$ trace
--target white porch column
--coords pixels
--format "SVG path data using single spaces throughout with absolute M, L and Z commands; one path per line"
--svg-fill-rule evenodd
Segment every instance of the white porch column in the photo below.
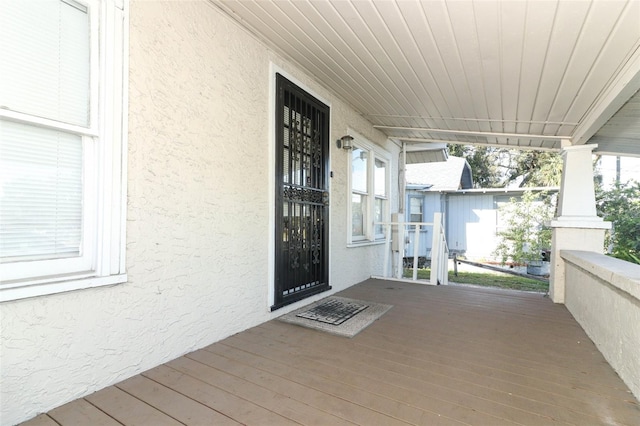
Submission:
M 604 250 L 604 231 L 612 226 L 596 215 L 595 193 L 593 181 L 592 152 L 598 145 L 581 145 L 563 148 L 563 167 L 560 194 L 558 202 L 557 217 L 551 221 L 552 232 L 552 246 L 550 280 L 550 296 L 555 303 L 565 303 L 565 267 L 563 259 L 559 255 L 560 250 L 581 250 L 594 252 L 602 254 Z

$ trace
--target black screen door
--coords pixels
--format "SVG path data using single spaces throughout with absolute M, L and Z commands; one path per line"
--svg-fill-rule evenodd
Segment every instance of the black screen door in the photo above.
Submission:
M 328 171 L 329 135 L 329 108 L 318 100 L 277 73 L 276 80 L 277 99 L 276 120 L 276 200 L 275 223 L 275 294 L 273 310 L 331 288 L 328 282 Z

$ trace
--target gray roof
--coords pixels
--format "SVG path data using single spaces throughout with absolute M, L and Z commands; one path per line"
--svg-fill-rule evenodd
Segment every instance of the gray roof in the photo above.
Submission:
M 406 184 L 411 185 L 432 185 L 430 190 L 434 191 L 441 190 L 448 190 L 467 189 L 472 187 L 471 176 L 471 168 L 464 158 L 450 156 L 446 161 L 417 164 L 407 164 L 406 180 Z

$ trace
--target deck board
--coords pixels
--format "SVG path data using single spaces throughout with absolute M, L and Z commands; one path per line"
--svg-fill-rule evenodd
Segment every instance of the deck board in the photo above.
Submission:
M 56 422 L 50 417 L 46 414 L 41 414 L 26 422 L 22 423 L 22 426 L 59 426 L 57 422 Z
M 271 371 L 263 370 L 251 365 L 217 355 L 208 351 L 196 351 L 188 356 L 208 365 L 214 365 L 218 368 L 228 372 L 258 385 L 272 389 L 290 398 L 299 400 L 316 407 L 323 406 L 340 418 L 362 425 L 382 424 L 389 425 L 401 425 L 405 423 L 399 421 L 378 411 L 377 408 L 368 408 L 300 384 Z
M 448 353 L 443 356 L 431 351 L 415 352 L 411 349 L 403 348 L 401 343 L 385 342 L 385 346 L 391 344 L 401 355 L 410 352 L 420 359 L 438 369 L 440 375 L 444 375 L 447 380 L 460 386 L 480 386 L 495 399 L 501 400 L 506 399 L 516 406 L 530 406 L 534 404 L 538 405 L 538 409 L 555 418 L 563 418 L 567 415 L 574 420 L 582 417 L 582 411 L 589 408 L 581 399 L 565 396 L 566 388 L 555 392 L 552 385 L 546 384 L 541 389 L 523 383 L 530 377 L 535 376 L 546 368 L 543 364 L 537 368 L 523 367 L 521 371 L 517 370 L 518 366 L 507 361 L 501 364 L 502 359 L 487 361 L 487 367 L 480 364 L 475 364 L 471 356 L 466 352 Z M 499 376 L 503 369 L 513 375 L 511 380 Z M 455 356 L 456 369 L 447 368 L 452 363 Z M 485 361 L 490 358 L 483 357 Z M 420 351 L 420 347 L 415 350 Z
M 340 380 L 331 380 L 322 372 L 315 372 L 308 368 L 309 362 L 305 362 L 303 366 L 297 364 L 288 356 L 285 363 L 280 361 L 284 358 L 275 358 L 266 357 L 244 350 L 240 350 L 230 346 L 216 345 L 208 350 L 218 355 L 229 358 L 264 371 L 269 371 L 303 386 L 365 408 L 375 407 L 376 411 L 386 416 L 412 424 L 418 424 L 421 420 L 425 420 L 429 417 L 427 413 L 402 401 L 377 394 L 369 389 L 349 385 Z M 384 419 L 384 424 L 392 424 L 390 420 Z M 320 401 L 321 406 L 325 405 L 324 401 Z M 437 416 L 433 416 L 432 421 L 436 420 Z M 277 354 L 270 354 L 270 356 L 277 356 Z M 351 420 L 359 420 L 360 417 Z
M 247 401 L 294 422 L 313 424 L 330 424 L 343 425 L 350 424 L 342 419 L 276 392 L 269 388 L 257 385 L 244 379 L 240 378 L 187 357 L 183 357 L 171 363 L 172 367 L 184 373 L 199 377 L 204 381 L 218 386 L 222 386 L 230 392 Z
M 297 424 L 286 418 L 237 396 L 223 389 L 226 383 L 209 380 L 205 371 L 201 369 L 185 372 L 173 368 L 184 364 L 185 360 L 183 357 L 166 364 L 171 367 L 162 366 L 154 369 L 144 375 L 178 391 L 186 396 L 219 412 L 242 424 L 257 424 L 262 421 L 272 424 Z
M 94 406 L 84 399 L 79 399 L 52 410 L 48 413 L 50 417 L 60 424 L 67 426 L 84 426 L 88 425 L 97 426 L 113 426 L 122 424 Z
M 98 424 L 155 425 L 169 424 L 328 425 L 476 425 L 543 425 L 640 424 L 639 404 L 563 305 L 558 305 L 539 294 L 458 286 L 429 286 L 377 280 L 370 280 L 340 292 L 340 296 L 394 305 L 392 309 L 354 338 L 345 338 L 273 320 L 186 355 L 127 380 L 39 416 L 24 424 L 31 426 Z
M 182 424 L 164 413 L 159 409 L 153 407 L 125 392 L 114 386 L 111 386 L 88 396 L 85 399 L 98 408 L 123 424 L 129 426 L 155 425 L 162 426 L 174 426 Z
M 357 369 L 363 363 L 357 359 L 348 365 L 333 363 L 328 356 L 314 351 L 314 355 L 300 355 L 298 348 L 288 347 L 282 351 L 269 347 L 267 356 L 286 359 L 291 369 L 296 368 L 302 371 L 314 372 L 328 382 L 341 383 L 351 387 L 353 393 L 373 393 L 399 404 L 403 404 L 418 410 L 420 420 L 413 424 L 450 424 L 454 422 L 464 423 L 460 418 L 461 413 L 466 411 L 469 416 L 477 421 L 483 420 L 495 422 L 496 418 L 481 414 L 471 409 L 458 404 L 452 404 L 449 412 L 444 411 L 442 406 L 445 402 L 436 398 L 420 398 L 417 392 L 378 379 L 374 371 L 373 377 L 361 374 L 357 370 L 349 367 L 355 366 Z M 248 352 L 260 352 L 260 348 L 265 348 L 260 343 L 254 344 L 249 341 L 242 341 L 238 336 L 234 336 L 233 341 L 228 339 L 224 342 L 232 348 L 239 348 Z M 259 337 L 253 334 L 245 336 L 254 341 L 258 341 Z M 447 415 L 456 410 L 455 416 Z M 310 350 L 316 345 L 309 345 Z M 217 345 L 216 349 L 220 349 L 221 345 Z
M 155 407 L 163 407 L 164 412 L 183 424 L 205 424 L 228 425 L 238 425 L 239 423 L 208 407 L 144 376 L 137 375 L 118 384 L 117 387 L 122 390 L 148 404 Z
M 393 353 L 383 355 L 374 348 L 356 350 L 350 349 L 340 351 L 333 347 L 328 350 L 321 349 L 328 346 L 321 342 L 307 343 L 308 347 L 312 347 L 318 357 L 322 357 L 325 368 L 329 369 L 334 365 L 343 364 L 349 371 L 380 379 L 385 383 L 403 387 L 411 393 L 418 394 L 433 400 L 431 409 L 441 413 L 444 408 L 443 403 L 451 405 L 451 411 L 444 414 L 448 417 L 459 414 L 460 410 L 464 408 L 471 410 L 471 415 L 463 421 L 476 420 L 471 423 L 515 423 L 536 425 L 544 421 L 545 415 L 527 412 L 486 398 L 483 394 L 483 389 L 477 390 L 473 381 L 456 384 L 451 384 L 448 375 L 437 370 L 427 370 L 405 363 L 403 359 L 394 359 Z

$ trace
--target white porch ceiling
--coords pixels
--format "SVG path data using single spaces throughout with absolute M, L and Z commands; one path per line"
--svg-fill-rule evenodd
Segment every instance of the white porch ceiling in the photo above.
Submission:
M 624 155 L 640 155 L 640 112 L 638 99 L 626 104 L 617 117 L 606 123 L 640 88 L 640 0 L 503 0 L 428 0 L 318 1 L 210 0 L 277 52 L 298 64 L 346 101 L 388 136 L 409 142 L 455 143 L 510 146 L 531 149 L 558 149 L 564 144 L 581 144 L 598 141 L 598 151 Z
M 614 155 L 620 152 L 629 152 L 634 150 L 638 151 L 640 142 L 640 90 L 592 137 L 589 142 L 599 144 L 601 153 Z

